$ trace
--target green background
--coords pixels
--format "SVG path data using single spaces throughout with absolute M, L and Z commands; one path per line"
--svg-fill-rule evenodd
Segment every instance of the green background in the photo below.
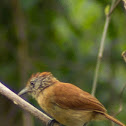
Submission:
M 104 8 L 112 2 L 108 0 L 26 0 L 3 0 L 0 4 L 0 81 L 17 94 L 23 88 L 32 73 L 48 71 L 52 72 L 55 77 L 61 81 L 72 83 L 76 85 L 87 92 L 91 92 L 98 51 L 104 25 L 105 19 Z M 96 94 L 96 96 L 106 108 L 111 115 L 112 115 L 119 110 L 120 92 L 126 82 L 126 63 L 122 60 L 121 54 L 126 48 L 126 12 L 123 6 L 123 2 L 121 2 L 112 15 L 106 38 L 105 48 L 100 69 Z M 23 110 L 5 97 L 0 94 L 0 126 L 25 126 L 23 122 Z M 123 108 L 122 112 L 115 117 L 125 123 L 126 123 L 126 92 L 125 90 L 122 98 Z M 31 117 L 30 125 L 27 124 L 27 126 L 42 126 L 43 124 L 39 120 L 34 117 Z M 102 126 L 111 125 L 110 121 L 102 121 L 100 122 L 93 122 L 88 125 L 92 126 Z M 35 106 L 40 109 L 35 100 L 28 96 L 28 101 Z M 27 118 L 25 122 L 29 122 Z

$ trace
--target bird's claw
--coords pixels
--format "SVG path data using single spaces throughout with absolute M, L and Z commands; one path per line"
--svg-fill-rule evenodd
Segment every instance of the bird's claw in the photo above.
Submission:
M 47 125 L 48 126 L 54 126 L 54 123 L 58 123 L 59 124 L 59 122 L 58 122 L 54 119 L 52 120 L 50 120 Z
M 82 126 L 87 126 L 87 123 L 86 123 Z

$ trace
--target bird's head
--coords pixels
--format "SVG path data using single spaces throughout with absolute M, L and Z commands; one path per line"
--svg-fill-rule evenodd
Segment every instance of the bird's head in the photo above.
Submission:
M 27 93 L 31 95 L 35 98 L 36 98 L 41 91 L 53 84 L 57 81 L 55 77 L 49 72 L 44 72 L 40 73 L 32 74 L 32 75 L 28 81 L 25 88 L 21 90 L 18 94 L 18 95 L 22 95 Z

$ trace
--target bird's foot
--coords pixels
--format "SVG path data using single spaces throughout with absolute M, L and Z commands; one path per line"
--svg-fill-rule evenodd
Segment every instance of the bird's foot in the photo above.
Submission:
M 86 123 L 82 126 L 87 126 L 88 123 Z
M 58 123 L 55 119 L 51 120 L 50 120 L 47 125 L 48 126 L 54 126 L 54 123 L 56 123 L 60 125 L 59 121 Z

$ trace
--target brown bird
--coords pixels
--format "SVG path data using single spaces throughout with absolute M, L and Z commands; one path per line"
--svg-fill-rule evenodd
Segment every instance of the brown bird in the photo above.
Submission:
M 41 72 L 43 73 L 38 73 L 34 75 L 32 75 L 30 79 L 28 81 L 26 86 L 23 90 L 19 92 L 19 96 L 20 95 L 27 93 L 31 95 L 36 99 L 38 103 L 44 111 L 57 121 L 62 124 L 68 126 L 82 126 L 89 122 L 93 120 L 99 120 L 108 119 L 112 121 L 121 126 L 125 126 L 126 125 L 122 123 L 113 117 L 108 114 L 104 106 L 94 97 L 88 93 L 82 90 L 76 86 L 69 83 L 65 83 L 61 82 L 54 77 L 50 72 Z

